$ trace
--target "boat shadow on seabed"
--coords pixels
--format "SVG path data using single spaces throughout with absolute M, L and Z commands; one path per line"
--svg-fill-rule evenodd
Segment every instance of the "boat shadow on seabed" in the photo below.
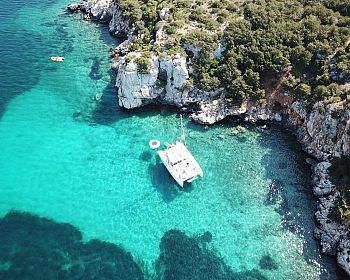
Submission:
M 148 167 L 148 172 L 151 179 L 152 185 L 156 191 L 160 193 L 164 202 L 169 203 L 179 196 L 185 192 L 191 192 L 193 189 L 193 185 L 190 183 L 186 183 L 183 188 L 180 189 L 178 185 L 161 162 L 160 158 L 156 155 L 156 163 L 150 163 Z

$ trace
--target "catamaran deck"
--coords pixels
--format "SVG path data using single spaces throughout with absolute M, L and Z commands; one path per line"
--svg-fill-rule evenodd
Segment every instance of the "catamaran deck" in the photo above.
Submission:
M 162 151 L 158 151 L 158 153 L 165 166 L 173 177 L 177 181 L 179 185 L 183 187 L 184 181 L 191 182 L 199 176 L 203 177 L 203 172 L 201 168 L 187 148 L 182 142 L 178 141 L 174 144 L 173 144 L 167 149 Z

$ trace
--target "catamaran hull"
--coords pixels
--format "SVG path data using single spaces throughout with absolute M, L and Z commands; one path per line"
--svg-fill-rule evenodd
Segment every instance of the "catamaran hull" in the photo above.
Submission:
M 169 172 L 179 185 L 183 188 L 184 182 L 189 182 L 189 183 L 193 181 L 197 178 L 203 176 L 203 172 L 199 165 L 194 158 L 185 145 L 182 142 L 178 141 L 170 146 L 166 150 L 158 151 L 158 153 L 163 163 Z
M 179 178 L 178 177 L 175 173 L 170 165 L 166 159 L 165 153 L 162 151 L 158 151 L 158 153 L 164 165 L 168 171 L 177 183 L 183 188 L 184 182 L 184 181 Z

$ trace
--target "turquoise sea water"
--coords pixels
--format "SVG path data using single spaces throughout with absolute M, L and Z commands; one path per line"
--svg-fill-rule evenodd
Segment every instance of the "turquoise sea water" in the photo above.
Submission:
M 310 172 L 303 153 L 293 137 L 276 128 L 261 130 L 251 127 L 236 136 L 232 131 L 235 124 L 229 121 L 210 127 L 196 125 L 185 118 L 188 146 L 203 168 L 205 176 L 184 190 L 180 190 L 161 164 L 155 152 L 149 149 L 148 141 L 156 137 L 163 143 L 170 143 L 180 134 L 179 117 L 175 110 L 165 107 L 151 107 L 127 112 L 118 108 L 113 86 L 114 74 L 110 71 L 109 50 L 118 42 L 109 36 L 107 27 L 79 20 L 79 16 L 66 14 L 65 10 L 68 0 L 28 1 L 7 1 L 9 8 L 0 11 L 0 216 L 4 217 L 10 210 L 22 211 L 52 219 L 52 225 L 45 227 L 31 216 L 8 215 L 0 221 L 0 236 L 5 240 L 0 255 L 0 279 L 7 279 L 16 265 L 18 274 L 22 267 L 30 267 L 26 261 L 20 262 L 18 244 L 27 250 L 26 254 L 35 254 L 31 248 L 45 247 L 32 232 L 47 237 L 47 251 L 52 253 L 51 234 L 53 239 L 63 235 L 59 223 L 69 223 L 81 231 L 85 243 L 93 238 L 116 244 L 132 254 L 137 263 L 148 268 L 151 274 L 162 265 L 171 272 L 165 279 L 343 279 L 333 259 L 321 256 L 317 243 L 312 236 L 315 203 L 309 183 Z M 54 55 L 65 55 L 65 63 L 54 63 L 48 58 Z M 27 229 L 34 237 L 31 241 L 18 241 Z M 65 278 L 46 274 L 43 279 L 61 279 Z M 39 279 L 26 271 L 21 271 L 29 279 Z M 95 101 L 95 95 L 102 95 L 102 102 Z M 9 227 L 16 233 L 8 237 Z M 86 275 L 76 279 L 90 279 Z

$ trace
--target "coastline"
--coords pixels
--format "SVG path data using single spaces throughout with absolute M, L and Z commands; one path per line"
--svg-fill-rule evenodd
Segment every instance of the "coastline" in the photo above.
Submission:
M 129 109 L 140 107 L 152 103 L 163 103 L 175 106 L 191 114 L 191 118 L 195 121 L 202 124 L 213 124 L 229 116 L 236 116 L 247 122 L 253 123 L 260 122 L 267 123 L 272 122 L 292 132 L 297 138 L 303 149 L 313 158 L 307 160 L 312 170 L 312 184 L 314 194 L 317 200 L 317 211 L 315 215 L 316 221 L 314 235 L 320 242 L 322 253 L 336 256 L 338 265 L 350 276 L 350 242 L 346 230 L 339 222 L 331 220 L 328 216 L 340 198 L 340 194 L 331 182 L 329 173 L 330 161 L 333 157 L 339 157 L 350 154 L 350 136 L 346 134 L 350 127 L 349 123 L 350 115 L 349 110 L 336 120 L 331 115 L 338 111 L 341 104 L 329 104 L 322 113 L 320 104 L 316 104 L 308 114 L 303 102 L 293 101 L 292 96 L 285 92 L 276 92 L 268 98 L 268 104 L 261 105 L 245 101 L 240 107 L 230 107 L 225 101 L 223 91 L 204 92 L 192 87 L 184 89 L 182 88 L 189 76 L 189 70 L 185 58 L 179 55 L 172 57 L 161 57 L 155 56 L 151 58 L 151 69 L 146 73 L 138 74 L 136 63 L 127 59 L 128 49 L 133 37 L 133 31 L 129 29 L 127 23 L 116 6 L 107 0 L 95 1 L 87 1 L 70 8 L 71 11 L 84 10 L 84 19 L 98 21 L 104 23 L 109 22 L 111 33 L 116 36 L 126 37 L 127 39 L 113 51 L 114 61 L 113 67 L 117 73 L 117 92 L 120 106 Z M 162 72 L 167 74 L 162 86 L 155 86 L 159 75 Z M 332 140 L 336 137 L 336 141 Z

